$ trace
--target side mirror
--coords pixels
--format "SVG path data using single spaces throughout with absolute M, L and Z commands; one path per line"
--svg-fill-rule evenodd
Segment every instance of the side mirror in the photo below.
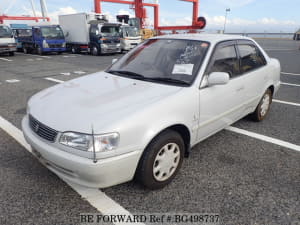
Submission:
M 68 37 L 69 36 L 69 32 L 67 31 L 65 35 L 65 37 Z
M 119 60 L 117 58 L 113 58 L 115 59 L 112 59 L 112 64 L 113 64 Z
M 211 72 L 213 73 L 209 74 L 208 79 L 208 84 L 209 86 L 218 85 L 224 85 L 228 83 L 230 78 L 228 73 L 224 72 Z

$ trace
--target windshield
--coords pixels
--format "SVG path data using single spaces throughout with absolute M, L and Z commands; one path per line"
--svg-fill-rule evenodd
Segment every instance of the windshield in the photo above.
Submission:
M 205 56 L 209 45 L 207 42 L 188 40 L 160 39 L 150 39 L 135 48 L 119 60 L 108 69 L 107 72 L 122 76 L 130 77 L 134 79 L 142 79 L 148 81 L 154 81 L 176 85 L 180 85 L 190 86 L 194 80 Z
M 119 26 L 102 26 L 101 28 L 101 32 L 103 36 L 119 36 Z
M 63 33 L 60 27 L 42 27 L 41 30 L 42 34 L 45 38 L 52 39 L 63 39 L 64 37 Z
M 9 27 L 5 26 L 0 26 L 0 38 L 11 38 L 12 36 L 12 31 Z
M 123 27 L 122 29 L 123 33 L 123 37 L 136 37 L 140 36 L 137 28 L 135 27 Z

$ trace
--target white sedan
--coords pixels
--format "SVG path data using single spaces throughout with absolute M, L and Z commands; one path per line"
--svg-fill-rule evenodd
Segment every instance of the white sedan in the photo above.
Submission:
M 153 189 L 162 188 L 170 182 L 178 172 L 184 158 L 196 144 L 249 114 L 256 121 L 264 120 L 269 111 L 273 96 L 280 87 L 280 65 L 278 60 L 270 58 L 254 40 L 240 36 L 188 34 L 155 37 L 142 43 L 114 63 L 105 71 L 89 75 L 48 88 L 33 96 L 28 102 L 27 113 L 22 122 L 24 136 L 41 162 L 52 171 L 66 180 L 90 187 L 107 187 L 128 181 L 135 178 L 148 188 Z

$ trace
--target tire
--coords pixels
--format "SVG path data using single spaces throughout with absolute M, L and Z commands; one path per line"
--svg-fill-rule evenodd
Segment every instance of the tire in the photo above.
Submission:
M 28 48 L 24 47 L 23 48 L 23 53 L 25 54 L 29 54 Z
M 44 54 L 40 46 L 39 47 L 38 45 L 36 50 L 38 55 L 43 55 Z
M 93 45 L 91 50 L 91 54 L 94 56 L 98 56 L 100 54 L 99 49 L 96 45 Z
M 72 54 L 76 54 L 77 53 L 77 49 L 73 46 L 71 48 L 71 52 Z
M 146 187 L 150 189 L 159 189 L 164 187 L 171 182 L 178 172 L 181 166 L 184 155 L 185 148 L 184 142 L 180 134 L 172 130 L 164 131 L 152 140 L 145 150 L 141 158 L 137 169 L 135 178 Z
M 16 54 L 13 52 L 9 52 L 9 56 L 14 56 Z
M 59 55 L 63 54 L 63 52 L 57 52 L 58 56 Z
M 269 89 L 267 89 L 267 90 L 264 94 L 257 107 L 255 111 L 251 114 L 250 115 L 253 121 L 259 122 L 263 120 L 267 115 L 270 109 L 270 106 L 272 102 L 272 91 Z

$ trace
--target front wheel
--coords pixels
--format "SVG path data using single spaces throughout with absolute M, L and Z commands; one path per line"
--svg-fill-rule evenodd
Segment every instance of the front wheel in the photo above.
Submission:
M 9 56 L 14 56 L 15 53 L 13 52 L 9 52 Z
M 94 46 L 92 46 L 91 52 L 93 56 L 98 56 L 100 53 L 98 48 L 95 44 Z
M 254 121 L 260 122 L 261 121 L 266 117 L 270 109 L 270 107 L 272 100 L 272 92 L 269 88 L 264 94 L 255 111 L 251 114 L 250 115 Z
M 43 55 L 43 52 L 40 46 L 38 46 L 37 49 L 37 54 L 39 55 Z
M 145 150 L 140 160 L 136 174 L 136 178 L 146 187 L 150 189 L 157 189 L 162 188 L 171 182 L 180 169 L 184 155 L 184 142 L 181 136 L 176 132 L 172 130 L 167 130 L 163 132 L 152 141 Z

